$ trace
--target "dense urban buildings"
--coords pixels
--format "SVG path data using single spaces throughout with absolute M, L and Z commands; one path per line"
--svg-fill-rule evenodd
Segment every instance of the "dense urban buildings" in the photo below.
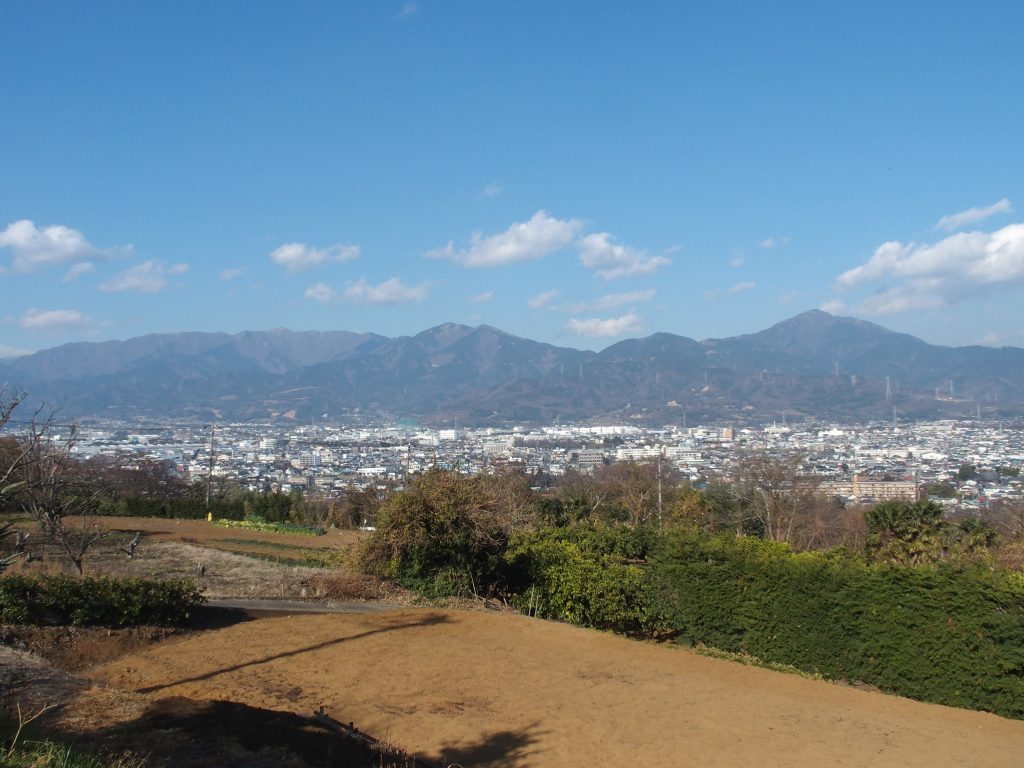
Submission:
M 598 466 L 624 461 L 659 462 L 696 485 L 714 479 L 729 481 L 738 461 L 754 453 L 778 457 L 800 455 L 804 474 L 821 478 L 820 492 L 854 503 L 930 495 L 945 504 L 976 510 L 994 501 L 1022 499 L 1018 473 L 1024 458 L 1024 427 L 997 423 L 945 421 L 905 424 L 876 423 L 853 427 L 824 424 L 774 425 L 756 428 L 704 427 L 647 429 L 626 425 L 558 425 L 540 428 L 479 429 L 448 427 L 436 430 L 395 424 L 356 428 L 326 425 L 284 426 L 251 424 L 223 424 L 201 427 L 162 425 L 83 427 L 77 450 L 83 455 L 108 454 L 129 465 L 143 457 L 172 463 L 177 473 L 192 481 L 231 482 L 256 491 L 301 489 L 327 497 L 348 487 L 388 483 L 400 487 L 407 478 L 436 465 L 470 474 L 496 472 L 512 466 L 538 478 L 538 484 L 571 471 L 592 472 Z

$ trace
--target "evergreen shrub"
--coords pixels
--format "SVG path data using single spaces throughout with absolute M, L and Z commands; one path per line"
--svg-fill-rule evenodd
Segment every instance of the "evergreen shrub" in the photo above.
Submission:
M 187 621 L 193 609 L 204 601 L 194 582 L 182 580 L 112 579 L 105 577 L 73 577 L 62 575 L 28 576 L 10 575 L 0 578 L 0 622 L 20 624 L 96 626 L 119 627 L 142 625 L 174 626 Z
M 547 529 L 514 537 L 505 555 L 507 587 L 514 593 L 513 604 L 538 616 L 630 634 L 646 633 L 653 629 L 655 621 L 649 606 L 643 567 L 632 561 L 645 555 L 651 539 L 647 531 L 625 528 L 603 529 L 576 528 L 572 529 Z

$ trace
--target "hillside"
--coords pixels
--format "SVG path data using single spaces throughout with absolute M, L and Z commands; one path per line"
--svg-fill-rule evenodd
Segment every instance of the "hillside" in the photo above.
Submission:
M 618 342 L 597 353 L 550 345 L 511 335 L 490 326 L 441 325 L 413 336 L 390 338 L 370 333 L 267 331 L 151 335 L 123 341 L 68 344 L 0 363 L 0 380 L 62 407 L 65 414 L 77 417 L 260 420 L 348 420 L 412 418 L 428 422 L 457 421 L 469 425 L 599 419 L 658 424 L 695 420 L 770 421 L 787 414 L 851 421 L 892 417 L 892 409 L 907 418 L 972 417 L 981 409 L 987 417 L 1010 418 L 1024 413 L 1024 350 L 1018 348 L 942 347 L 866 322 L 813 310 L 749 335 L 700 341 L 666 333 Z

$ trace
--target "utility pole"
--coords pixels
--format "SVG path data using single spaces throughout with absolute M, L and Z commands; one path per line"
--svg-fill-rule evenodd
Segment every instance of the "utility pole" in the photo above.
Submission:
M 210 513 L 211 488 L 212 482 L 212 473 L 214 468 L 215 458 L 215 425 L 211 423 L 210 427 L 211 440 L 206 495 L 206 507 L 209 515 Z
M 659 452 L 657 466 L 657 480 L 658 494 L 657 501 L 658 509 L 659 529 L 663 527 L 662 491 L 662 461 L 663 455 Z

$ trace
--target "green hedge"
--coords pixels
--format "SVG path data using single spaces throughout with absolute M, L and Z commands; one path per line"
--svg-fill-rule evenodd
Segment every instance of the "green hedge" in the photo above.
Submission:
M 120 627 L 138 625 L 178 625 L 188 620 L 193 609 L 204 600 L 194 582 L 183 580 L 162 581 L 139 579 L 116 580 L 104 577 L 36 576 L 12 576 L 0 577 L 0 622 L 20 624 L 95 626 Z
M 675 630 L 682 641 L 751 655 L 766 661 L 786 664 L 831 678 L 865 681 L 887 691 L 927 701 L 994 712 L 1016 718 L 1024 717 L 1024 585 L 1018 576 L 967 565 L 944 565 L 937 567 L 868 566 L 858 557 L 817 553 L 793 554 L 784 546 L 751 538 L 674 533 L 664 536 L 652 552 L 646 580 L 652 614 Z
M 514 537 L 506 553 L 505 589 L 516 606 L 540 616 L 630 634 L 674 633 L 681 642 L 739 653 L 835 679 L 867 682 L 889 692 L 921 700 L 1024 718 L 1024 576 L 965 564 L 947 563 L 937 566 L 875 566 L 845 551 L 794 553 L 785 545 L 754 538 L 672 531 L 663 535 L 642 529 L 547 529 Z

